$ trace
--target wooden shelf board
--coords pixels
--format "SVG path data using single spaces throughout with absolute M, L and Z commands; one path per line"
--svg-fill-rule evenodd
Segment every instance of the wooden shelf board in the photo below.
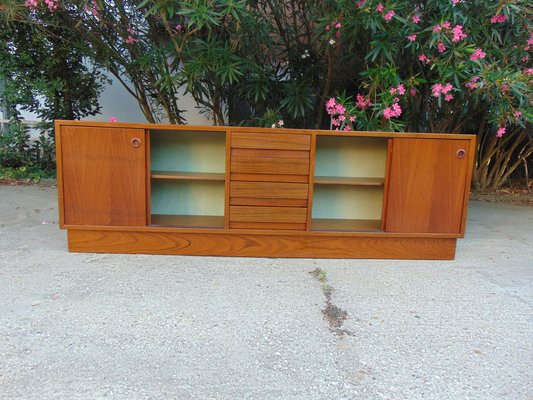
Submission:
M 170 226 L 174 227 L 197 228 L 218 228 L 222 229 L 224 226 L 224 216 L 192 215 L 172 215 L 152 214 L 151 219 L 152 226 Z
M 151 175 L 152 179 L 182 180 L 198 180 L 221 181 L 225 181 L 225 174 L 223 173 L 192 172 L 178 171 L 151 171 Z
M 342 185 L 365 186 L 384 186 L 384 178 L 371 178 L 353 177 L 331 176 L 315 176 L 314 181 L 315 184 L 330 185 Z
M 316 231 L 381 231 L 381 220 L 367 220 L 345 219 L 312 219 L 311 230 Z

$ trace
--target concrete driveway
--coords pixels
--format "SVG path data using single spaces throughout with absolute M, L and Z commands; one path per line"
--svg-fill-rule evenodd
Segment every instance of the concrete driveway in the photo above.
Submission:
M 295 399 L 394 399 L 409 400 L 454 399 L 531 399 L 533 395 L 533 207 L 471 202 L 466 239 L 459 241 L 455 261 L 420 261 L 261 259 L 126 255 L 75 254 L 66 252 L 66 233 L 57 228 L 56 188 L 37 186 L 0 186 L 0 399 Z

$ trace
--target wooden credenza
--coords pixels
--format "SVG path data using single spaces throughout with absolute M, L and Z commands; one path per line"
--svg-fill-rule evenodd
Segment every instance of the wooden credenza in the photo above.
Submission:
M 308 130 L 109 123 L 74 121 L 56 121 L 56 133 L 60 226 L 68 231 L 69 251 L 89 252 L 272 257 L 439 259 L 454 259 L 457 238 L 464 237 L 467 206 L 475 146 L 475 137 L 468 135 L 373 132 L 343 132 Z

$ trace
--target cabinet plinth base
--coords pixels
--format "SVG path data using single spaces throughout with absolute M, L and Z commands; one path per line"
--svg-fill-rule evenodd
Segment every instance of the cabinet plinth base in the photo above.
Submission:
M 73 252 L 148 254 L 183 255 L 255 257 L 328 258 L 430 259 L 441 260 L 453 259 L 455 255 L 456 238 L 369 237 L 332 236 L 266 235 L 221 233 L 152 232 L 109 230 L 68 230 L 68 249 Z

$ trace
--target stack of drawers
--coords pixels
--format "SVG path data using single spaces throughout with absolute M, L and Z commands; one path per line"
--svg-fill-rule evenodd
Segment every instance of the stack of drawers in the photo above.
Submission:
M 265 229 L 306 230 L 308 221 L 309 184 L 311 135 L 289 134 L 279 134 L 259 135 L 252 133 L 231 133 L 231 145 L 230 160 L 231 166 L 229 227 L 239 229 Z

